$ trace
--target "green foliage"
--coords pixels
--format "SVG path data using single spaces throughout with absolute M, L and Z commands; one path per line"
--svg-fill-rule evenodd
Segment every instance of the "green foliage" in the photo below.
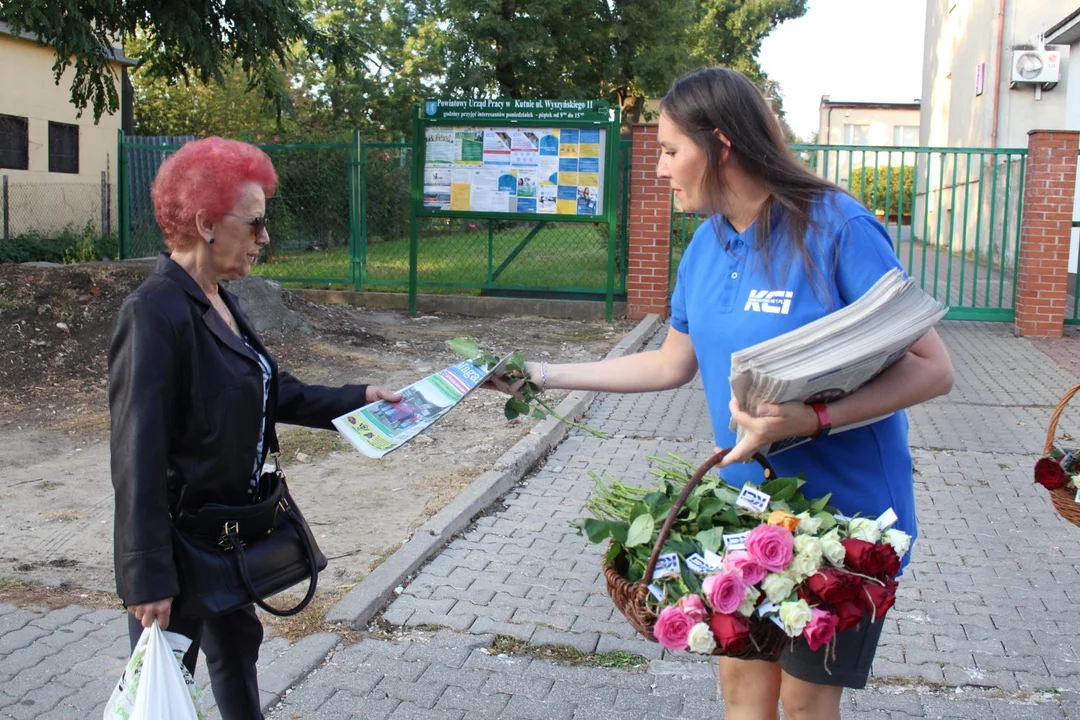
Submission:
M 49 236 L 34 232 L 17 235 L 6 241 L 0 241 L 0 263 L 46 262 L 70 264 L 97 261 L 114 258 L 117 250 L 115 238 L 109 237 L 102 237 L 89 222 L 81 231 L 69 226 L 58 234 Z
M 331 35 L 315 29 L 296 0 L 267 0 L 258 3 L 197 1 L 180 4 L 163 0 L 7 0 L 0 8 L 0 18 L 17 31 L 40 37 L 42 43 L 57 48 L 54 75 L 56 82 L 71 68 L 71 100 L 81 111 L 92 104 L 95 118 L 119 110 L 116 77 L 104 50 L 141 34 L 145 39 L 139 72 L 170 79 L 194 77 L 204 84 L 213 80 L 221 83 L 230 66 L 238 65 L 252 85 L 266 85 L 267 75 L 273 75 L 275 63 L 284 63 L 293 44 L 302 44 L 308 54 L 327 63 L 340 64 L 357 54 L 353 37 Z
M 914 199 L 915 169 L 911 164 L 889 168 L 880 167 L 876 169 L 869 167 L 856 168 L 851 171 L 850 180 L 851 193 L 870 210 L 883 212 L 887 209 L 891 217 L 896 217 L 901 205 L 901 197 L 905 214 L 910 214 Z M 903 182 L 901 186 L 901 175 Z

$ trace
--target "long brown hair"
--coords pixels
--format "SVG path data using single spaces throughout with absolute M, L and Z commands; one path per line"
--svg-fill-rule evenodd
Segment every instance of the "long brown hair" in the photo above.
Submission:
M 718 130 L 731 142 L 730 151 L 749 175 L 764 186 L 770 195 L 756 219 L 755 241 L 767 274 L 771 271 L 777 247 L 770 247 L 768 239 L 772 229 L 772 210 L 778 206 L 784 209 L 784 222 L 789 223 L 788 238 L 797 252 L 788 257 L 789 262 L 800 255 L 819 290 L 822 269 L 817 267 L 806 247 L 805 236 L 812 222 L 811 206 L 825 192 L 841 189 L 815 174 L 795 158 L 788 148 L 779 123 L 769 104 L 751 81 L 737 71 L 721 67 L 708 67 L 677 79 L 660 103 L 661 111 L 706 154 L 706 168 L 702 184 L 714 214 L 718 209 L 715 205 L 726 189 L 721 170 L 721 151 L 725 147 L 714 132 Z

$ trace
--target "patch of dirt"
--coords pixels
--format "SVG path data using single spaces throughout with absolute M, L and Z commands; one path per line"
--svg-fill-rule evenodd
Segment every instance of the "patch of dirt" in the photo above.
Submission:
M 0 575 L 112 592 L 112 490 L 109 473 L 106 355 L 112 323 L 121 302 L 151 271 L 150 263 L 67 266 L 0 265 L 0 479 Z M 410 537 L 411 533 L 489 468 L 497 458 L 532 427 L 533 419 L 505 420 L 502 411 L 504 396 L 478 391 L 420 437 L 380 460 L 365 459 L 331 432 L 282 427 L 283 462 L 293 492 L 331 565 L 320 575 L 319 604 L 303 614 L 302 625 L 318 626 L 331 598 L 340 596 Z M 459 359 L 446 346 L 447 339 L 466 334 L 498 354 L 517 348 L 530 358 L 572 362 L 603 357 L 631 327 L 629 322 L 603 323 L 512 317 L 482 319 L 438 314 L 410 319 L 403 312 L 314 304 L 285 291 L 262 336 L 282 367 L 308 383 L 335 385 L 370 381 L 396 390 Z M 555 403 L 564 393 L 552 392 Z

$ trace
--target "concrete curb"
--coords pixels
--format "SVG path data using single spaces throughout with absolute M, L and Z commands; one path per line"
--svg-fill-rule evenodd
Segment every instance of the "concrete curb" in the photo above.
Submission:
M 497 460 L 492 468 L 475 481 L 460 495 L 416 531 L 411 539 L 368 575 L 331 608 L 326 616 L 326 621 L 346 623 L 357 629 L 363 628 L 382 608 L 393 592 L 413 572 L 438 552 L 451 537 L 468 525 L 473 518 L 516 484 L 566 436 L 568 426 L 552 418 L 547 418 L 536 426 Z M 659 315 L 651 314 L 644 319 L 607 354 L 606 358 L 614 358 L 636 352 L 662 324 Z M 557 414 L 571 419 L 580 416 L 595 398 L 596 392 L 573 391 L 556 408 Z

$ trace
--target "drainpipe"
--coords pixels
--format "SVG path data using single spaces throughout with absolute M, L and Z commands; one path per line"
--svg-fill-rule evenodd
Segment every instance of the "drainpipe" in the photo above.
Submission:
M 1003 36 L 1006 0 L 999 0 L 999 7 L 997 16 L 996 39 L 996 46 L 995 51 L 997 56 L 995 67 L 994 100 L 992 115 L 991 146 L 995 148 L 999 147 L 998 133 L 1000 108 L 1000 92 L 1002 69 L 1004 59 Z

